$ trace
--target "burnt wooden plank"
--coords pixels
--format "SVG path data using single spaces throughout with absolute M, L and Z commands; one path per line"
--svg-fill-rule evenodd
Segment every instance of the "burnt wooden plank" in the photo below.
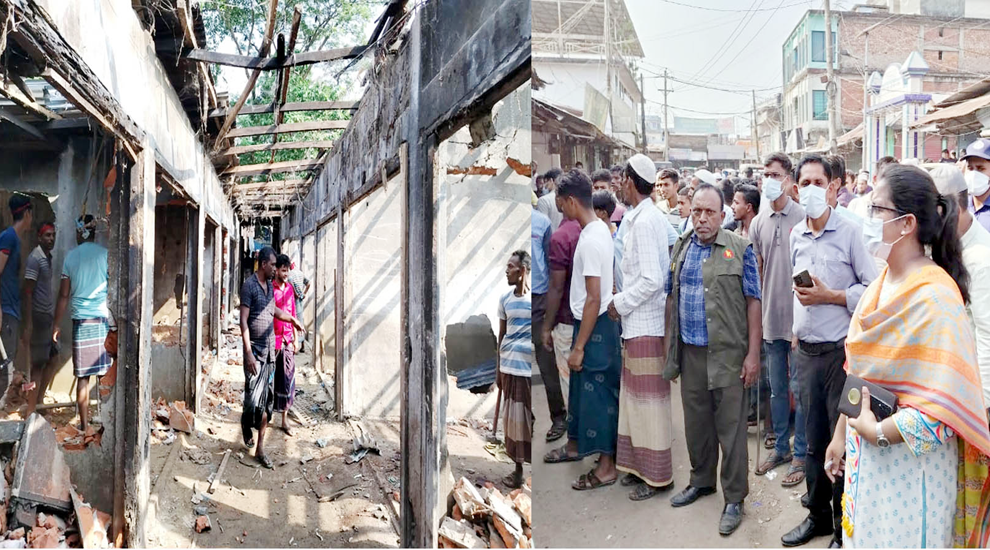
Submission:
M 222 175 L 247 176 L 264 175 L 268 174 L 293 172 L 311 170 L 318 168 L 324 161 L 321 159 L 305 159 L 303 160 L 287 161 L 272 163 L 267 163 L 251 165 L 244 165 L 233 167 L 225 171 Z
M 273 70 L 355 58 L 361 56 L 369 47 L 361 44 L 361 46 L 348 47 L 294 54 L 287 56 L 284 60 L 280 60 L 276 57 L 267 57 L 268 51 L 258 56 L 250 56 L 216 52 L 200 49 L 193 49 L 185 55 L 186 59 L 208 63 L 262 71 Z
M 318 141 L 302 141 L 275 143 L 262 144 L 243 146 L 237 146 L 221 151 L 219 155 L 237 155 L 255 152 L 266 151 L 291 150 L 302 149 L 329 149 L 333 147 L 335 142 L 327 140 L 320 140 Z
M 346 129 L 349 123 L 347 120 L 330 120 L 328 121 L 313 121 L 297 123 L 277 124 L 262 126 L 252 126 L 236 128 L 230 131 L 226 136 L 230 138 L 263 135 L 271 135 L 295 132 L 314 131 L 322 131 L 340 129 Z
M 314 111 L 329 110 L 357 110 L 359 103 L 358 101 L 312 101 L 310 102 L 288 102 L 280 107 L 280 112 Z M 268 113 L 274 112 L 274 105 L 269 103 L 264 105 L 246 105 L 239 110 L 238 116 Z M 209 112 L 209 117 L 214 118 L 227 116 L 231 109 L 214 109 Z

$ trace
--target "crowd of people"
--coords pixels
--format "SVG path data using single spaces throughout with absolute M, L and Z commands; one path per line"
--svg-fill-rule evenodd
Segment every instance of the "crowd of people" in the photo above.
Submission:
M 767 421 L 756 442 L 769 450 L 754 472 L 758 476 L 786 466 L 783 486 L 806 485 L 807 518 L 780 537 L 783 546 L 800 546 L 818 537 L 830 537 L 830 547 L 986 546 L 990 540 L 990 240 L 990 140 L 979 139 L 959 158 L 921 168 L 918 162 L 884 157 L 868 172 L 848 173 L 843 157 L 808 154 L 796 160 L 781 152 L 767 156 L 761 174 L 663 171 L 644 154 L 633 155 L 625 164 L 597 171 L 551 169 L 535 178 L 532 218 L 532 317 L 535 358 L 546 393 L 551 423 L 546 441 L 567 440 L 542 458 L 551 464 L 597 457 L 594 467 L 573 482 L 573 490 L 596 490 L 619 482 L 637 502 L 673 489 L 671 382 L 678 379 L 690 473 L 688 484 L 670 498 L 671 507 L 687 506 L 720 488 L 725 501 L 717 530 L 726 537 L 739 527 L 749 486 L 747 433 L 761 415 Z
M 26 357 L 27 373 L 25 387 L 28 392 L 26 416 L 32 414 L 43 399 L 58 366 L 62 322 L 67 312 L 71 319 L 72 360 L 80 431 L 86 432 L 89 424 L 90 378 L 104 376 L 111 369 L 116 339 L 113 321 L 107 306 L 108 273 L 108 250 L 96 242 L 97 220 L 91 215 L 81 215 L 75 224 L 76 245 L 63 259 L 59 285 L 54 284 L 53 271 L 56 228 L 52 220 L 36 220 L 31 196 L 14 192 L 7 203 L 13 223 L 0 234 L 0 338 L 6 359 L 0 377 L 1 393 L 5 393 L 13 377 L 14 359 L 20 354 Z M 33 235 L 38 245 L 23 259 L 22 249 Z

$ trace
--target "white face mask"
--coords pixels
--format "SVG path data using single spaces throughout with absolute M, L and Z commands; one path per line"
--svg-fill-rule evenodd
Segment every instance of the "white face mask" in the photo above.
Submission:
M 771 202 L 777 200 L 783 193 L 782 185 L 780 181 L 772 178 L 764 178 L 763 183 L 763 195 Z
M 973 170 L 969 170 L 965 172 L 965 178 L 968 188 L 969 193 L 971 196 L 978 197 L 986 193 L 989 188 L 990 190 L 990 177 L 989 177 L 981 172 Z
M 899 217 L 886 221 L 876 218 L 868 218 L 864 221 L 863 230 L 863 234 L 866 247 L 869 252 L 876 257 L 886 262 L 892 249 L 893 245 L 900 241 L 906 235 L 904 234 L 892 243 L 887 243 L 883 241 L 883 229 L 884 225 L 902 218 L 906 216 L 899 216 Z
M 816 219 L 822 216 L 825 212 L 827 208 L 826 196 L 826 192 L 824 188 L 814 185 L 809 185 L 800 189 L 800 203 L 810 218 Z

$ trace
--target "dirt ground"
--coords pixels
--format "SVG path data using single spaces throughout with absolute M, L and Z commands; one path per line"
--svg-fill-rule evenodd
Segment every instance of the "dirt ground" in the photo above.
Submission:
M 312 365 L 312 353 L 296 356 L 297 395 L 294 407 L 309 425 L 295 428 L 290 438 L 279 429 L 280 417 L 276 417 L 266 436 L 266 452 L 276 465 L 274 470 L 259 468 L 252 451 L 243 445 L 239 424 L 243 379 L 239 355 L 228 340 L 214 367 L 204 409 L 197 417 L 195 434 L 184 434 L 169 444 L 152 437 L 152 495 L 147 544 L 154 547 L 314 547 L 318 546 L 379 547 L 398 547 L 397 520 L 392 503 L 394 492 L 399 490 L 398 423 L 360 422 L 376 439 L 382 455 L 369 454 L 357 464 L 345 464 L 345 457 L 351 453 L 357 424 L 331 420 L 332 401 Z M 209 481 L 229 448 L 232 452 L 215 493 L 208 494 Z M 194 531 L 197 505 L 209 518 L 213 529 L 199 534 Z M 228 365 L 227 356 L 236 357 L 237 364 Z
M 279 429 L 280 416 L 273 420 L 266 439 L 266 452 L 276 465 L 274 470 L 261 469 L 241 439 L 239 423 L 243 385 L 243 375 L 236 338 L 224 333 L 224 345 L 213 364 L 211 379 L 194 434 L 183 434 L 168 443 L 167 431 L 159 430 L 160 437 L 152 437 L 151 468 L 152 499 L 149 512 L 148 545 L 156 547 L 398 547 L 398 503 L 393 500 L 400 488 L 400 426 L 397 420 L 350 420 L 342 423 L 333 419 L 332 391 L 313 368 L 311 352 L 296 356 L 296 401 L 294 407 L 309 425 L 295 428 L 291 439 Z M 501 478 L 512 470 L 513 464 L 500 462 L 484 449 L 491 426 L 490 421 L 449 419 L 447 428 L 449 457 L 453 478 L 466 477 L 473 482 L 491 481 L 503 489 Z M 344 461 L 353 450 L 352 440 L 363 430 L 374 438 L 380 449 L 380 455 L 370 454 L 354 465 Z M 227 448 L 232 452 L 215 492 L 209 495 L 208 488 Z M 198 534 L 194 528 L 198 508 L 209 517 L 212 529 Z
M 805 490 L 804 484 L 788 489 L 779 485 L 787 467 L 782 466 L 775 470 L 776 476 L 773 480 L 754 475 L 757 439 L 755 428 L 750 428 L 749 447 L 750 493 L 744 504 L 745 515 L 739 529 L 729 537 L 720 537 L 717 528 L 724 503 L 721 493 L 703 498 L 691 505 L 677 509 L 670 507 L 669 497 L 687 486 L 690 470 L 684 435 L 683 411 L 680 400 L 679 383 L 672 388 L 674 489 L 644 502 L 634 502 L 628 499 L 629 489 L 616 485 L 587 492 L 576 492 L 570 486 L 572 481 L 593 467 L 593 457 L 578 463 L 544 464 L 541 457 L 551 448 L 563 444 L 563 439 L 548 445 L 544 439 L 550 423 L 544 386 L 534 383 L 533 397 L 536 420 L 533 449 L 534 467 L 533 505 L 537 526 L 534 530 L 538 547 L 780 547 L 780 537 L 801 522 L 808 514 L 798 501 Z M 821 536 L 805 547 L 826 547 L 831 539 Z M 761 449 L 761 459 L 768 452 Z

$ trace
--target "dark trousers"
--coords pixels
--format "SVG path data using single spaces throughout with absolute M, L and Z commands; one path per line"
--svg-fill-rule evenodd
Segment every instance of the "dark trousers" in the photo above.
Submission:
M 721 447 L 722 457 L 720 478 L 726 503 L 742 503 L 748 493 L 748 458 L 746 413 L 748 406 L 748 390 L 744 388 L 742 381 L 729 387 L 709 390 L 707 368 L 708 348 L 688 345 L 681 342 L 681 398 L 684 412 L 686 441 L 691 465 L 690 485 L 698 488 L 715 487 L 719 453 Z
M 845 360 L 844 340 L 835 343 L 815 344 L 801 343 L 793 356 L 800 386 L 799 397 L 805 410 L 807 447 L 806 464 L 806 480 L 810 503 L 810 514 L 817 524 L 827 524 L 832 521 L 837 536 L 841 536 L 841 500 L 843 492 L 843 478 L 838 478 L 836 484 L 830 481 L 824 472 L 824 458 L 826 450 L 832 439 L 839 415 L 838 406 L 846 377 L 843 367 Z
M 564 421 L 567 415 L 566 408 L 561 389 L 560 378 L 555 361 L 554 352 L 546 349 L 543 344 L 542 337 L 542 330 L 544 322 L 546 309 L 546 294 L 532 294 L 532 336 L 536 359 L 547 397 L 550 415 L 552 422 Z

